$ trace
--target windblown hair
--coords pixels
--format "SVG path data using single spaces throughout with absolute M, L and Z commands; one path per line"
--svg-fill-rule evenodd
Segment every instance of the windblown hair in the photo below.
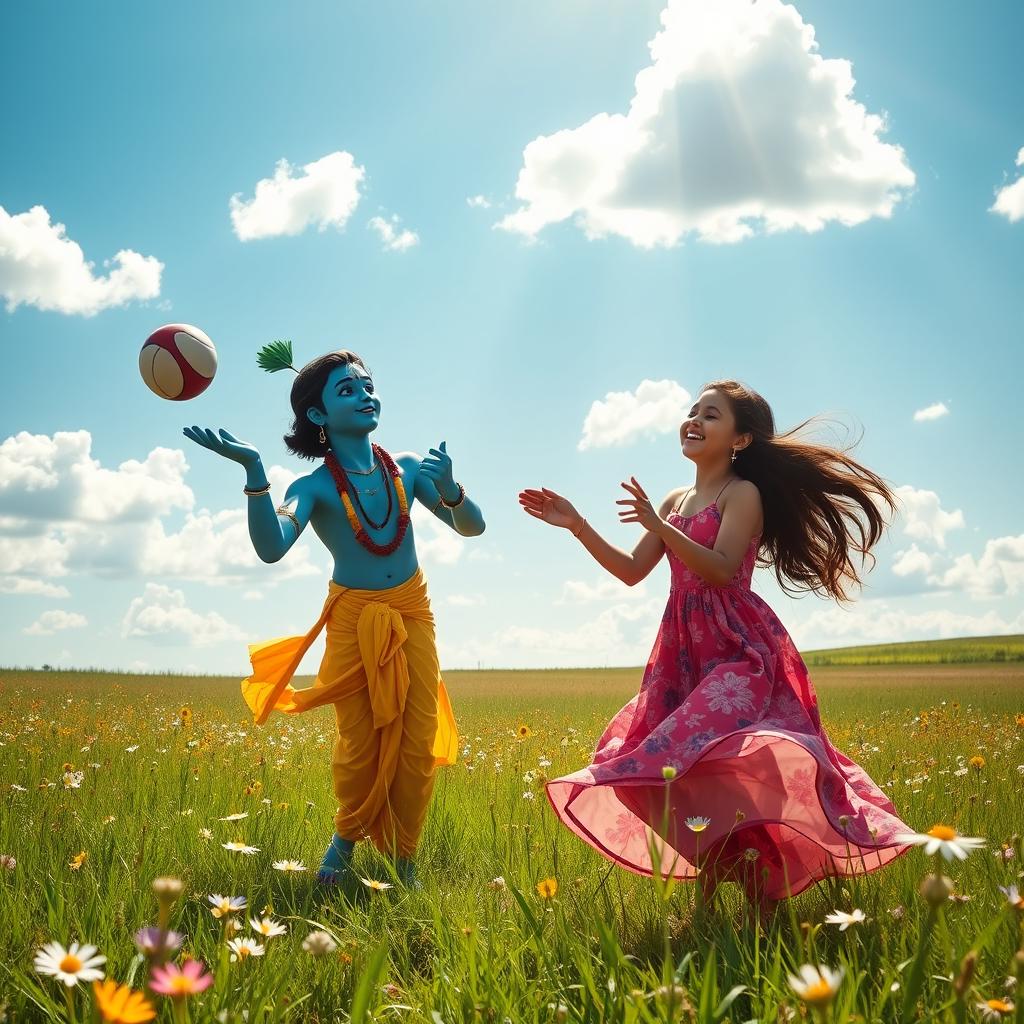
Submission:
M 369 372 L 368 368 L 361 358 L 352 351 L 341 349 L 322 355 L 303 366 L 293 382 L 289 399 L 295 417 L 290 432 L 284 436 L 285 445 L 294 455 L 311 460 L 324 457 L 329 447 L 319 441 L 319 428 L 307 418 L 307 410 L 314 407 L 325 412 L 322 402 L 322 392 L 330 373 L 338 366 L 354 364 Z
M 761 493 L 764 521 L 758 564 L 773 567 L 781 588 L 788 593 L 816 592 L 845 602 L 849 585 L 863 586 L 859 567 L 876 560 L 870 551 L 881 537 L 887 522 L 882 509 L 894 513 L 897 507 L 894 493 L 883 479 L 848 455 L 857 441 L 843 449 L 813 442 L 800 434 L 819 418 L 811 418 L 785 433 L 777 434 L 771 408 L 762 396 L 734 380 L 709 382 L 702 390 L 715 389 L 725 395 L 735 416 L 737 433 L 752 433 L 753 441 L 738 453 L 732 467 L 737 475 L 754 483 Z

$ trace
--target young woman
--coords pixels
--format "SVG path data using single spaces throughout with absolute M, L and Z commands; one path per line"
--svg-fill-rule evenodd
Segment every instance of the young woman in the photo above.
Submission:
M 785 590 L 811 590 L 844 601 L 848 584 L 860 584 L 855 558 L 864 559 L 883 533 L 882 506 L 894 511 L 894 496 L 882 479 L 839 450 L 800 439 L 800 428 L 777 435 L 771 408 L 760 395 L 731 380 L 707 384 L 679 428 L 682 452 L 697 468 L 694 486 L 673 490 L 655 507 L 635 478 L 622 485 L 630 495 L 619 502 L 621 522 L 640 524 L 646 532 L 631 553 L 604 540 L 566 498 L 547 488 L 523 490 L 518 498 L 527 515 L 570 532 L 603 568 L 630 586 L 644 580 L 667 551 L 672 576 L 668 601 L 639 692 L 609 723 L 587 768 L 547 783 L 548 800 L 563 823 L 607 857 L 631 871 L 700 879 L 707 897 L 722 880 L 738 881 L 757 904 L 795 894 L 819 878 L 873 871 L 908 849 L 895 838 L 912 831 L 897 817 L 893 805 L 858 765 L 834 748 L 823 729 L 807 669 L 783 625 L 750 586 L 754 563 L 772 566 Z
M 455 480 L 445 441 L 423 458 L 409 451 L 392 457 L 369 439 L 379 420 L 381 402 L 368 369 L 355 353 L 342 349 L 317 358 L 298 371 L 290 392 L 294 424 L 284 443 L 298 457 L 324 462 L 289 486 L 282 504 L 275 507 L 258 450 L 227 432 L 186 426 L 183 433 L 195 442 L 243 465 L 246 471 L 249 532 L 258 556 L 267 563 L 282 559 L 309 523 L 335 560 L 322 615 L 307 635 L 250 646 L 253 674 L 242 683 L 243 693 L 259 725 L 275 710 L 291 714 L 333 703 L 338 724 L 332 759 L 334 791 L 338 801 L 334 835 L 317 874 L 324 883 L 340 882 L 349 869 L 355 841 L 367 837 L 382 851 L 395 856 L 399 878 L 415 885 L 413 858 L 432 791 L 436 765 L 454 763 L 457 747 L 455 724 L 439 670 L 433 620 L 424 577 L 418 563 L 409 511 L 410 497 L 423 503 L 439 520 L 466 537 L 484 532 L 483 514 Z M 314 686 L 297 691 L 288 683 L 306 651 L 326 624 L 328 644 Z M 290 346 L 273 357 L 260 353 L 260 364 L 271 370 L 290 366 Z

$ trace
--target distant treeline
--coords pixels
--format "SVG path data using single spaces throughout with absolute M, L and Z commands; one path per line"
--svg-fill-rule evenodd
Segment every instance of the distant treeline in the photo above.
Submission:
M 979 637 L 860 646 L 802 652 L 805 662 L 810 666 L 909 665 L 960 663 L 1024 662 L 1024 635 Z

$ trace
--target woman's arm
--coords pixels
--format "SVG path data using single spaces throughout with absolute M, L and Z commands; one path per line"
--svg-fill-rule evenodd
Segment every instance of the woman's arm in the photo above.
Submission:
M 657 536 L 686 566 L 713 586 L 723 586 L 731 580 L 741 565 L 762 516 L 762 504 L 759 490 L 753 482 L 741 480 L 730 491 L 730 495 L 724 506 L 720 507 L 721 523 L 714 546 L 710 549 L 694 541 L 664 519 L 664 515 L 655 512 L 642 488 L 634 479 L 631 485 L 623 485 L 634 497 L 618 503 L 634 506 L 621 514 L 624 522 L 640 522 L 653 536 Z
M 525 490 L 520 493 L 519 500 L 525 511 L 532 516 L 570 531 L 601 567 L 627 585 L 633 586 L 645 579 L 659 562 L 664 552 L 664 541 L 653 532 L 646 532 L 631 552 L 621 550 L 603 538 L 586 520 L 567 499 L 547 488 Z M 660 507 L 659 516 L 666 516 L 680 491 L 673 491 L 666 496 Z

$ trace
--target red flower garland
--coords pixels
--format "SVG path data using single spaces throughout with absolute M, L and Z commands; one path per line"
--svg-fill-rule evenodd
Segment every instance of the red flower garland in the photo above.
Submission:
M 361 545 L 373 554 L 380 556 L 391 555 L 401 544 L 410 521 L 408 502 L 398 468 L 390 454 L 377 444 L 372 444 L 372 452 L 381 462 L 391 477 L 399 502 L 399 514 L 396 536 L 388 544 L 379 544 L 372 539 L 357 518 L 353 505 L 353 497 L 357 498 L 354 487 L 331 449 L 325 455 L 325 464 L 331 474 L 355 536 Z

